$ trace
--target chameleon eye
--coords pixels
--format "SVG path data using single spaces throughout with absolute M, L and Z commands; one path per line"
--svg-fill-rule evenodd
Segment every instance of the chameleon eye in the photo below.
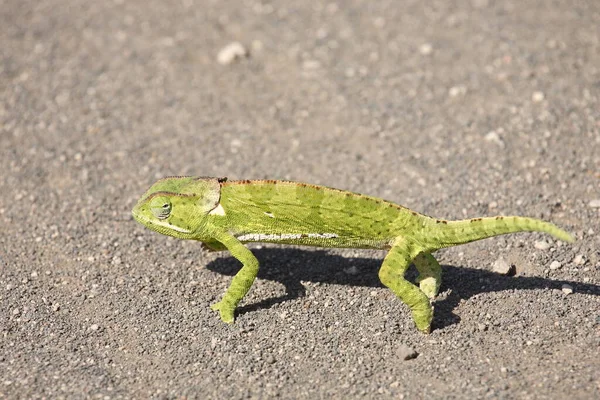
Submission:
M 163 196 L 159 196 L 152 199 L 150 205 L 151 211 L 156 218 L 162 220 L 168 218 L 170 215 L 172 207 L 169 199 Z

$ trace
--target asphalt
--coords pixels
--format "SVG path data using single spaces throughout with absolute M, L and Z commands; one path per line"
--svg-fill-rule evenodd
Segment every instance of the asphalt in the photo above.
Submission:
M 0 398 L 97 398 L 302 399 L 405 398 L 600 399 L 600 29 L 600 4 L 596 1 L 338 1 L 164 1 L 0 0 Z M 575 244 L 559 243 L 542 234 L 522 233 L 490 239 L 437 252 L 445 273 L 430 336 L 416 332 L 406 307 L 377 281 L 377 269 L 385 253 L 365 250 L 329 250 L 268 245 L 252 246 L 263 267 L 233 326 L 222 324 L 209 305 L 219 299 L 239 265 L 225 253 L 207 253 L 198 242 L 173 240 L 145 229 L 129 215 L 133 204 L 156 179 L 169 175 L 288 179 L 321 184 L 382 197 L 430 215 L 448 219 L 500 215 L 526 215 L 550 221 L 576 235 Z M 508 265 L 515 276 L 497 273 Z

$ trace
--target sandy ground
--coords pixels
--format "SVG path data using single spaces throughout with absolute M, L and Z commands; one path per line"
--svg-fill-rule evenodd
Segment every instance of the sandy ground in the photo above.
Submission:
M 594 1 L 358 1 L 281 1 L 0 0 L 0 398 L 397 398 L 563 398 L 600 399 L 600 2 Z M 233 326 L 222 324 L 208 306 L 222 295 L 239 264 L 225 253 L 205 253 L 198 242 L 176 241 L 147 230 L 133 221 L 129 211 L 153 180 L 166 175 L 199 175 L 235 178 L 285 178 L 327 185 L 383 197 L 430 215 L 450 219 L 491 215 L 526 215 L 550 220 L 577 236 L 575 245 L 560 244 L 541 234 L 519 234 L 500 237 L 437 252 L 446 276 L 435 306 L 434 330 L 429 336 L 416 332 L 406 307 L 376 280 L 383 252 L 267 246 L 253 246 L 263 267 Z M 219 51 L 237 40 L 248 53 L 245 57 L 219 62 Z M 502 259 L 517 269 L 513 277 L 493 272 Z

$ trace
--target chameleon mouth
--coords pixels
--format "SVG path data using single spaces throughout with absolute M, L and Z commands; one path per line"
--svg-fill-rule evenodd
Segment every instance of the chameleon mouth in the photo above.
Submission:
M 173 224 L 169 223 L 167 220 L 163 221 L 157 219 L 153 219 L 149 218 L 142 213 L 140 213 L 138 209 L 134 208 L 132 211 L 132 215 L 135 220 L 145 226 L 160 233 L 168 234 L 169 231 L 175 231 L 181 233 L 187 234 L 191 234 L 193 232 L 191 230 L 185 229 Z

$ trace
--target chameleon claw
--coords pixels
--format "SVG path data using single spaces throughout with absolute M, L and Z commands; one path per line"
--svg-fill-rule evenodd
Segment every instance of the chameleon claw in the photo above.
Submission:
M 235 307 L 232 307 L 222 301 L 212 304 L 210 308 L 215 311 L 219 312 L 221 320 L 226 323 L 231 324 L 234 322 L 234 313 Z

